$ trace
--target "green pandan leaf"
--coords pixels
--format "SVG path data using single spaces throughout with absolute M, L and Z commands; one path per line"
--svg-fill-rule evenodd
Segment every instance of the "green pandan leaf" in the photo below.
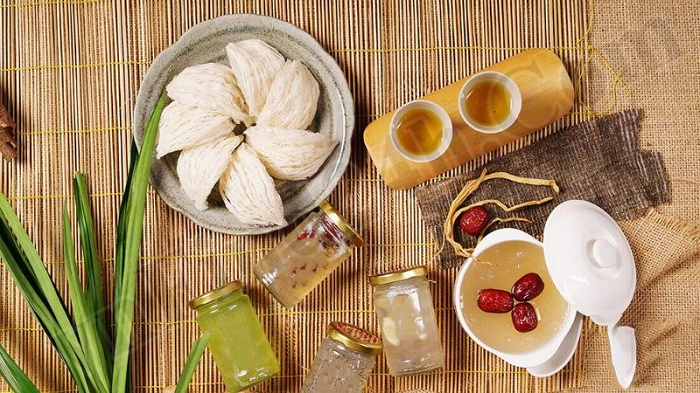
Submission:
M 10 387 L 15 393 L 39 393 L 38 389 L 24 372 L 19 367 L 1 345 L 0 347 L 0 374 Z

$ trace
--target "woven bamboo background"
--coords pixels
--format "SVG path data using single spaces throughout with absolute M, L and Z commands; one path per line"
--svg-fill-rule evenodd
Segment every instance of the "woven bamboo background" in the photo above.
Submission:
M 548 47 L 562 57 L 575 82 L 578 98 L 573 112 L 558 123 L 496 153 L 504 154 L 562 127 L 595 115 L 586 104 L 591 84 L 602 103 L 590 103 L 593 108 L 603 107 L 612 92 L 622 91 L 611 66 L 590 44 L 591 36 L 612 43 L 618 12 L 613 5 L 563 0 L 511 1 L 481 0 L 453 1 L 360 1 L 88 0 L 0 0 L 0 96 L 18 122 L 19 160 L 1 165 L 0 190 L 8 195 L 60 287 L 65 290 L 60 240 L 60 208 L 70 200 L 72 172 L 80 169 L 89 175 L 101 254 L 110 277 L 117 212 L 127 166 L 133 107 L 140 81 L 154 57 L 194 24 L 224 14 L 249 12 L 279 17 L 309 32 L 333 55 L 345 72 L 355 98 L 357 125 L 350 167 L 330 200 L 363 234 L 368 244 L 295 310 L 281 309 L 252 277 L 252 265 L 285 234 L 247 237 L 224 236 L 202 229 L 166 206 L 152 190 L 149 195 L 138 289 L 133 376 L 136 392 L 152 392 L 175 383 L 197 329 L 186 303 L 192 297 L 233 279 L 242 278 L 283 365 L 281 374 L 255 391 L 265 392 L 298 392 L 327 324 L 338 319 L 377 330 L 366 274 L 381 270 L 429 263 L 434 284 L 433 292 L 447 356 L 446 369 L 427 375 L 396 380 L 388 375 L 382 358 L 371 376 L 368 392 L 395 392 L 424 388 L 433 392 L 546 391 L 577 386 L 583 350 L 562 373 L 547 379 L 534 379 L 479 349 L 459 327 L 449 298 L 455 271 L 439 271 L 431 261 L 436 245 L 426 232 L 411 191 L 393 192 L 384 186 L 365 152 L 360 133 L 375 117 L 525 48 Z M 32 318 L 5 268 L 0 266 L 0 341 L 27 371 L 43 392 L 73 392 L 73 383 L 41 330 Z M 225 390 L 210 357 L 206 355 L 194 378 L 190 392 L 221 392 Z M 687 182 L 688 196 L 697 216 L 697 186 Z M 473 168 L 492 157 L 488 155 L 448 174 L 453 175 Z M 697 179 L 697 172 L 679 164 L 679 176 Z M 604 22 L 593 22 L 593 10 Z M 8 389 L 0 382 L 0 393 Z

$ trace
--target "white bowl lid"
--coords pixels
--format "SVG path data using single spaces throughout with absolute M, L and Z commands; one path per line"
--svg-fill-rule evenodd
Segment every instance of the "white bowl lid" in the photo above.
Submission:
M 558 205 L 549 216 L 545 225 L 543 241 L 546 264 L 555 285 L 562 296 L 579 312 L 590 317 L 598 324 L 612 326 L 616 324 L 632 300 L 636 284 L 636 269 L 633 255 L 627 240 L 617 223 L 604 210 L 592 203 L 580 200 L 571 200 Z

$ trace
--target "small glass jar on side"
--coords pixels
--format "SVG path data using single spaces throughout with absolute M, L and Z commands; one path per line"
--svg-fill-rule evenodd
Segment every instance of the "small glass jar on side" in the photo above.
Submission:
M 208 346 L 215 362 L 222 376 L 227 389 L 231 392 L 239 392 L 270 378 L 280 372 L 280 365 L 272 348 L 258 319 L 249 297 L 243 293 L 241 281 L 234 281 L 190 301 L 189 306 L 197 312 L 196 320 L 201 330 L 211 334 Z
M 288 235 L 269 253 L 255 265 L 254 272 L 256 276 L 273 296 L 286 308 L 294 307 L 339 266 L 344 261 L 352 255 L 354 249 L 362 245 L 364 241 L 347 222 L 327 201 L 323 201 L 318 211 L 312 213 Z
M 365 330 L 355 326 L 341 322 L 332 322 L 327 328 L 328 336 L 324 338 L 304 382 L 302 393 L 362 393 L 368 379 L 370 371 L 376 366 L 376 357 L 382 352 L 382 344 L 378 337 Z
M 444 353 L 438 328 L 431 294 L 428 281 L 426 277 L 427 271 L 424 266 L 375 275 L 369 278 L 370 283 L 374 288 L 373 296 L 388 368 L 391 375 L 397 377 L 422 373 L 444 367 Z

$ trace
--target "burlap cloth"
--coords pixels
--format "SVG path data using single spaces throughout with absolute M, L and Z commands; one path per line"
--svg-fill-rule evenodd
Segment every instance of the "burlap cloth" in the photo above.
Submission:
M 700 14 L 700 8 L 696 0 L 661 1 L 595 1 L 594 14 L 595 23 L 590 35 L 595 48 L 589 68 L 589 109 L 597 115 L 634 107 L 644 107 L 645 117 L 640 133 L 639 143 L 642 148 L 660 152 L 664 159 L 672 190 L 670 203 L 658 207 L 646 218 L 621 224 L 634 248 L 637 263 L 639 284 L 635 298 L 624 319 L 638 328 L 640 366 L 633 391 L 658 392 L 700 392 L 700 377 L 697 372 L 700 365 L 700 309 L 697 298 L 700 274 L 700 261 L 698 229 L 700 222 L 700 167 L 698 163 L 700 118 L 697 114 L 700 97 L 697 60 L 700 55 L 700 36 L 695 26 Z M 611 376 L 601 359 L 608 359 L 604 332 L 589 325 L 584 330 L 583 341 L 592 343 L 585 349 L 588 354 L 582 365 L 586 372 L 583 382 L 587 392 L 608 392 Z
M 522 202 L 539 200 L 554 195 L 554 200 L 548 203 L 529 207 L 506 214 L 496 206 L 491 204 L 485 206 L 492 217 L 511 217 L 516 216 L 526 218 L 530 222 L 510 222 L 493 225 L 486 233 L 504 227 L 514 227 L 528 232 L 534 236 L 540 236 L 550 212 L 557 205 L 565 200 L 582 199 L 595 203 L 617 220 L 639 217 L 651 206 L 657 206 L 669 200 L 669 193 L 662 159 L 657 152 L 639 151 L 637 142 L 641 111 L 631 110 L 625 112 L 600 118 L 564 129 L 545 139 L 491 162 L 484 167 L 448 180 L 425 184 L 416 188 L 415 195 L 428 228 L 438 243 L 443 244 L 443 225 L 450 207 L 457 195 L 468 181 L 478 177 L 483 168 L 490 172 L 506 172 L 525 177 L 555 180 L 561 189 L 557 195 L 548 187 L 517 184 L 503 179 L 485 181 L 461 206 L 465 206 L 478 201 L 496 199 L 511 207 Z M 460 266 L 464 258 L 455 256 L 454 249 L 447 244 L 440 251 L 437 256 L 442 267 Z M 464 233 L 458 228 L 454 232 L 456 240 L 466 248 L 474 248 L 477 238 Z

